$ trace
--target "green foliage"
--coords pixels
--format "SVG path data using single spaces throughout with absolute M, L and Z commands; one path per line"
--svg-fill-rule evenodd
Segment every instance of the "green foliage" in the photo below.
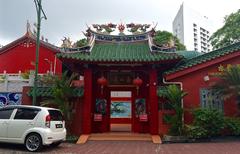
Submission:
M 156 45 L 163 46 L 170 46 L 170 47 L 174 45 L 176 46 L 176 50 L 186 50 L 186 47 L 182 44 L 180 42 L 178 38 L 171 33 L 166 31 L 156 31 L 156 33 L 153 39 L 153 40 Z
M 188 137 L 196 139 L 205 138 L 209 137 L 208 136 L 208 131 L 202 127 L 200 126 L 188 125 L 186 126 L 187 132 Z
M 76 44 L 76 47 L 82 47 L 87 45 L 87 39 L 86 38 L 78 40 L 75 44 Z
M 74 90 L 71 86 L 71 83 L 74 78 L 78 75 L 73 73 L 70 77 L 68 77 L 67 72 L 64 72 L 61 77 L 56 77 L 54 81 L 54 85 L 52 87 L 53 94 L 53 98 L 42 104 L 42 106 L 52 105 L 56 105 L 62 112 L 64 114 L 66 121 L 71 120 L 71 113 L 72 115 L 71 108 L 71 101 L 74 96 Z
M 197 109 L 193 111 L 194 119 L 193 124 L 186 127 L 189 129 L 187 130 L 189 137 L 194 138 L 207 138 L 219 135 L 221 130 L 224 128 L 224 116 L 220 111 L 213 109 L 204 109 L 200 108 L 202 109 Z
M 5 81 L 6 77 L 6 75 L 0 75 L 0 83 Z
M 240 8 L 237 12 L 233 13 L 232 13 L 228 16 L 225 17 L 224 22 L 225 23 L 223 27 L 219 29 L 214 33 L 213 34 L 210 38 L 211 43 L 214 49 L 221 48 L 228 45 L 235 43 L 240 41 Z
M 29 79 L 30 72 L 31 71 L 27 70 L 23 73 L 21 73 L 21 77 L 24 79 Z
M 184 125 L 182 119 L 183 115 L 182 100 L 182 99 L 187 93 L 182 91 L 178 86 L 174 85 L 169 85 L 164 89 L 158 92 L 158 94 L 159 96 L 167 99 L 169 104 L 174 109 L 175 113 L 174 115 L 166 115 L 164 118 L 165 121 L 171 125 L 169 132 L 172 135 L 182 135 L 184 131 Z
M 41 84 L 45 85 L 46 86 L 50 86 L 54 85 L 55 81 L 58 76 L 54 75 L 53 75 L 50 73 L 46 74 L 45 74 L 41 76 L 38 78 Z
M 240 108 L 240 99 L 239 101 L 240 95 L 240 65 L 228 65 L 226 68 L 222 66 L 219 67 L 219 72 L 211 75 L 220 79 L 212 83 L 212 88 L 214 92 L 219 94 L 220 95 L 221 95 L 226 99 L 230 98 L 232 96 L 236 96 L 239 110 Z
M 76 143 L 78 141 L 79 137 L 80 136 L 71 135 L 67 135 L 66 137 L 66 141 L 70 143 Z
M 230 135 L 236 135 L 236 136 L 240 135 L 240 120 L 239 118 L 225 117 L 224 120 L 225 129 L 227 129 L 229 131 Z

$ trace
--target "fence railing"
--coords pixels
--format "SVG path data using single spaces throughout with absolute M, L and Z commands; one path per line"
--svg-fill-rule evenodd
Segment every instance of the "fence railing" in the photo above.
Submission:
M 0 92 L 22 92 L 23 85 L 24 86 L 33 86 L 34 80 L 34 75 L 30 74 L 28 78 L 23 78 L 22 74 L 20 73 L 16 74 L 12 74 L 5 73 L 1 74 L 0 75 Z M 42 75 L 41 73 L 40 76 Z

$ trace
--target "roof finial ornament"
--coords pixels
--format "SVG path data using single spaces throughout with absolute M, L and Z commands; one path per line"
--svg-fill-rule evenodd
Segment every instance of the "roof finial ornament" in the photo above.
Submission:
M 65 36 L 63 40 L 62 38 L 62 43 L 61 47 L 64 48 L 72 48 L 72 42 L 68 36 L 68 38 L 66 37 Z
M 31 26 L 29 22 L 29 20 L 27 20 L 26 29 L 26 34 L 24 34 L 30 36 L 32 34 L 31 30 Z
M 125 27 L 123 23 L 122 24 L 122 20 L 121 23 L 118 25 L 119 35 L 126 35 L 124 33 Z

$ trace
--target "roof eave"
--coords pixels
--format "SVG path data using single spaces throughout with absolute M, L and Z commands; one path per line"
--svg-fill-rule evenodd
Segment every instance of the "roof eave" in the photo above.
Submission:
M 171 72 L 171 73 L 164 74 L 164 78 L 165 77 L 167 81 L 170 80 L 177 78 L 178 78 L 185 75 L 193 72 L 210 66 L 213 65 L 220 63 L 223 63 L 221 62 L 237 57 L 235 56 L 240 56 L 240 50 L 237 51 L 229 54 L 227 54 L 221 57 L 217 57 L 213 59 L 207 61 L 203 63 L 203 62 L 199 64 L 186 68 L 182 68 L 182 69 L 175 72 Z
M 0 49 L 0 54 L 5 53 L 5 51 L 9 51 L 8 50 L 15 47 L 20 43 L 28 39 L 32 40 L 32 41 L 36 42 L 36 39 L 29 35 L 26 35 L 25 33 L 25 35 L 21 37 L 6 45 L 1 48 Z M 40 41 L 40 46 L 46 47 L 47 48 L 51 50 L 56 53 L 59 52 L 60 52 L 60 47 L 58 50 L 58 47 L 45 42 L 41 40 Z M 52 47 L 53 46 L 55 47 Z

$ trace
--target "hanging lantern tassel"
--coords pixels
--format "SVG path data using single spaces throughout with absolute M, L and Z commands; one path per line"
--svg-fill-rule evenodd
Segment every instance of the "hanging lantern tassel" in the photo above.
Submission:
M 142 79 L 141 79 L 138 77 L 134 79 L 133 82 L 133 83 L 136 87 L 137 91 L 137 96 L 139 92 L 139 87 L 141 86 L 143 82 Z
M 103 94 L 103 90 L 104 86 L 102 84 L 101 86 L 101 94 Z
M 101 84 L 101 94 L 103 94 L 103 89 L 105 85 L 106 87 L 107 83 L 107 79 L 103 76 L 99 78 L 98 78 L 97 82 L 100 86 Z
M 137 96 L 139 93 L 139 86 L 136 86 L 137 92 Z

